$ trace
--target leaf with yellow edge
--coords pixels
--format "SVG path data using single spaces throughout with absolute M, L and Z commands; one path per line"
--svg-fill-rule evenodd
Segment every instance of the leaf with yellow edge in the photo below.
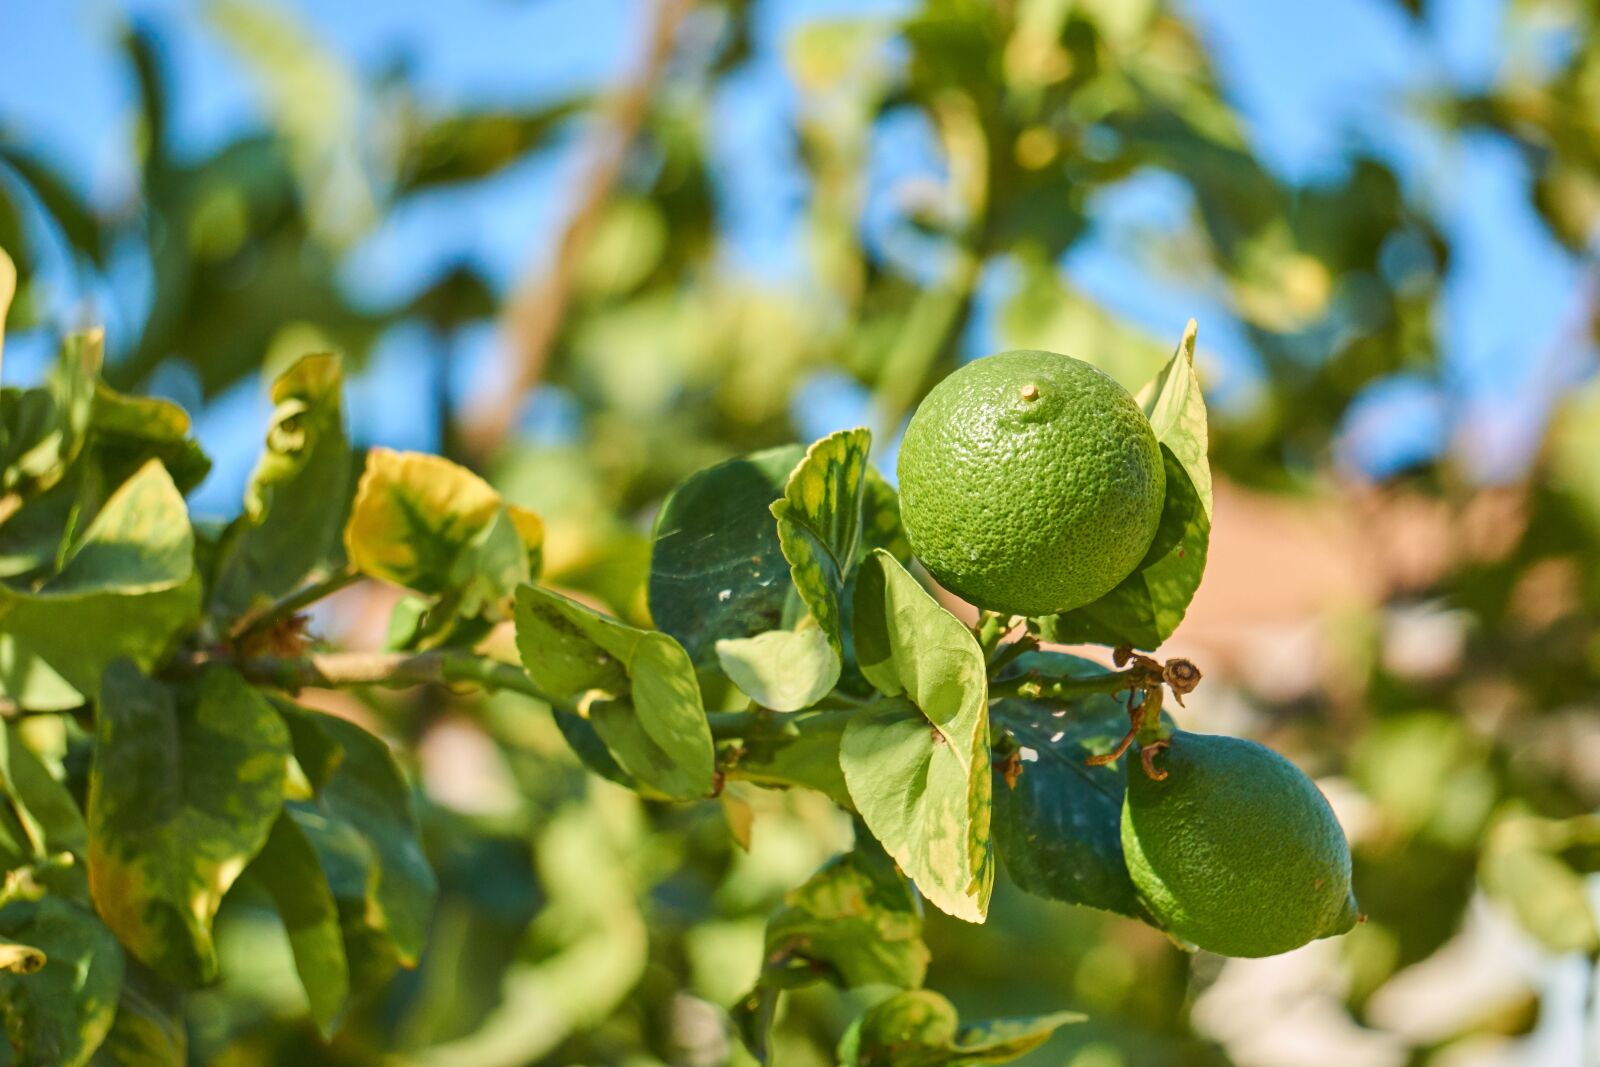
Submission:
M 345 542 L 350 564 L 362 573 L 441 599 L 420 633 L 439 633 L 448 630 L 449 618 L 500 617 L 501 607 L 520 583 L 530 580 L 540 562 L 544 535 L 542 520 L 529 510 L 505 504 L 493 487 L 467 469 L 437 456 L 378 448 L 370 451 L 345 531 Z
M 447 591 L 459 561 L 495 520 L 502 506 L 500 496 L 488 483 L 465 468 L 437 456 L 375 448 L 370 451 L 345 532 L 348 559 L 361 573 L 433 596 Z
M 3 358 L 4 324 L 15 293 L 17 275 L 14 264 L 4 250 L 0 248 L 0 358 Z
M 790 564 L 793 583 L 838 656 L 843 657 L 843 599 L 845 587 L 858 558 L 871 431 L 859 428 L 836 432 L 813 443 L 788 478 L 783 498 L 770 505 L 777 522 L 782 553 Z
M 96 740 L 87 797 L 89 887 L 97 911 L 130 952 L 161 975 L 184 985 L 204 984 L 217 976 L 217 958 L 210 928 L 223 895 L 265 842 L 281 808 L 291 739 L 282 719 L 264 697 L 231 669 L 210 666 L 194 681 L 171 686 L 148 677 L 123 659 L 106 670 L 97 708 Z

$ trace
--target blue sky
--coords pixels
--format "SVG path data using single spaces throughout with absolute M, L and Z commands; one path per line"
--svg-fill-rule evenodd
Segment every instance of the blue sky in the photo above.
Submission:
M 1376 386 L 1354 409 L 1336 454 L 1349 467 L 1380 475 L 1435 452 L 1454 437 L 1471 470 L 1488 480 L 1514 475 L 1530 455 L 1548 399 L 1591 358 L 1562 345 L 1578 303 L 1581 266 L 1548 237 L 1526 201 L 1522 159 L 1509 145 L 1486 135 L 1446 142 L 1406 114 L 1407 100 L 1433 86 L 1490 86 L 1506 62 L 1543 63 L 1561 55 L 1560 36 L 1507 40 L 1499 0 L 1457 0 L 1429 5 L 1429 21 L 1414 24 L 1392 0 L 1327 0 L 1320 4 L 1286 4 L 1278 0 L 1188 0 L 1183 7 L 1195 20 L 1264 160 L 1289 179 L 1311 180 L 1341 168 L 1352 145 L 1377 154 L 1394 167 L 1411 195 L 1435 205 L 1456 246 L 1439 327 L 1447 367 L 1442 384 L 1405 378 Z M 114 46 L 119 21 L 132 13 L 162 20 L 177 78 L 175 137 L 182 149 L 201 155 L 262 120 L 257 90 L 221 43 L 200 26 L 195 0 L 0 0 L 0 130 L 46 154 L 104 203 L 116 202 L 130 187 L 131 91 Z M 639 0 L 456 0 L 386 0 L 385 4 L 284 0 L 336 54 L 366 73 L 404 53 L 425 107 L 524 105 L 612 81 L 630 62 L 639 32 Z M 776 278 L 798 269 L 795 233 L 806 190 L 782 133 L 797 100 L 780 61 L 780 43 L 795 26 L 832 15 L 904 9 L 900 0 L 768 0 L 758 5 L 756 56 L 714 100 L 717 175 L 728 221 L 730 267 Z M 502 287 L 510 286 L 557 222 L 575 169 L 570 155 L 555 152 L 529 161 L 477 189 L 432 195 L 392 218 L 353 255 L 346 276 L 372 300 L 399 299 L 452 263 L 468 257 Z M 1193 314 L 1214 367 L 1237 373 L 1252 362 L 1241 329 L 1213 293 L 1179 290 L 1150 276 L 1115 237 L 1124 228 L 1181 218 L 1188 205 L 1181 184 L 1143 174 L 1101 195 L 1096 229 L 1064 262 L 1075 284 L 1132 321 L 1174 338 Z M 428 449 L 437 441 L 430 401 L 412 386 L 432 342 L 413 330 L 389 336 L 351 393 L 354 432 L 362 441 Z M 235 504 L 266 418 L 264 392 L 252 382 L 200 412 L 198 429 L 219 465 L 194 502 L 200 512 L 229 512 Z M 834 377 L 803 390 L 796 407 L 803 429 L 819 433 L 858 419 L 864 399 Z M 904 122 L 885 129 L 873 157 L 876 181 L 938 166 L 925 132 Z M 22 338 L 8 347 L 7 381 L 18 382 L 41 369 L 48 346 Z M 492 332 L 478 328 L 456 339 L 461 391 L 491 347 Z M 987 350 L 982 328 L 969 335 L 974 355 Z

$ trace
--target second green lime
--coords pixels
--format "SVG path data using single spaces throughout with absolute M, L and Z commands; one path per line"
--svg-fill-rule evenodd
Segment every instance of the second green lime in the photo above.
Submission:
M 940 382 L 922 402 L 907 426 L 898 462 L 902 519 L 915 554 L 943 586 L 979 607 L 1010 615 L 1046 615 L 1072 610 L 1104 596 L 1138 566 L 1152 543 L 1162 512 L 1166 482 L 1161 451 L 1148 420 L 1131 395 L 1111 377 L 1083 361 L 1055 353 L 1028 350 L 1001 353 L 969 363 Z

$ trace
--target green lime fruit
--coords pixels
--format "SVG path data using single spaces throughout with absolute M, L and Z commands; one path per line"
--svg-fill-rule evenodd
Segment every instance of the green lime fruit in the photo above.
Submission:
M 1078 359 L 1043 351 L 1011 351 L 976 360 L 949 375 L 928 394 L 909 422 L 899 454 L 898 469 L 902 519 L 914 553 L 944 587 L 979 607 L 1010 615 L 1048 615 L 1081 607 L 1106 594 L 1139 565 L 1154 539 L 1164 503 L 1166 480 L 1161 451 L 1149 422 L 1130 394 L 1110 376 Z
M 1153 780 L 1135 760 L 1128 760 L 1128 785 L 1122 813 L 1121 837 L 1128 870 L 1147 908 L 1175 935 L 1203 949 L 1229 956 L 1258 957 L 1286 952 L 1316 939 L 1348 932 L 1359 918 L 1351 886 L 1351 853 L 1342 829 L 1323 794 L 1293 763 L 1262 745 L 1238 738 L 1176 731 L 1156 761 L 1167 777 Z

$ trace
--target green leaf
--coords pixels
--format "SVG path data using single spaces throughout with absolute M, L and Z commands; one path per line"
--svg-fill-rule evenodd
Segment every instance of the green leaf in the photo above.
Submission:
M 588 717 L 624 771 L 673 799 L 696 799 L 709 795 L 713 784 L 714 750 L 694 668 L 684 648 L 666 634 L 634 628 L 552 592 L 526 584 L 518 590 L 515 611 L 518 649 L 529 675 L 544 691 L 569 704 L 588 699 Z
M 861 428 L 834 433 L 812 444 L 787 480 L 783 498 L 770 506 L 776 520 L 782 553 L 790 565 L 792 580 L 809 610 L 839 656 L 843 657 L 843 592 L 856 562 L 861 536 L 870 431 Z
M 17 275 L 15 265 L 4 249 L 0 249 L 0 359 L 3 359 L 3 348 L 5 320 L 16 291 Z
M 415 966 L 424 945 L 438 889 L 435 875 L 420 844 L 410 790 L 386 743 L 349 721 L 278 702 L 278 708 L 290 726 L 297 763 L 320 768 L 312 802 L 287 804 L 285 812 L 315 853 L 338 911 L 352 1001 L 366 995 L 385 983 L 396 965 Z
M 75 1067 L 87 1063 L 111 1030 L 124 972 L 124 957 L 115 937 L 92 912 L 48 894 L 35 902 L 15 903 L 0 910 L 0 937 L 28 943 L 44 955 L 39 966 L 20 972 L 0 973 L 0 1011 L 7 1019 L 6 1033 L 23 1062 Z
M 1010 1062 L 1043 1045 L 1060 1026 L 1084 1021 L 1084 1016 L 1070 1011 L 1032 1017 L 997 1020 L 961 1027 L 955 1009 L 945 997 L 926 989 L 899 993 L 868 1009 L 850 1025 L 839 1046 L 839 1061 L 847 1067 L 947 1067 Z
M 151 458 L 158 459 L 171 475 L 180 493 L 186 493 L 199 485 L 211 468 L 211 462 L 191 435 L 191 418 L 181 406 L 163 398 L 126 395 L 113 390 L 102 381 L 97 383 L 93 402 L 90 443 L 97 461 L 106 472 L 103 480 L 114 486 L 138 469 Z
M 62 344 L 61 355 L 43 387 L 8 395 L 0 413 L 0 442 L 5 446 L 0 455 L 0 494 L 15 492 L 24 496 L 38 495 L 62 480 L 88 438 L 96 386 L 103 361 L 103 330 L 93 330 L 69 335 Z
M 903 563 L 911 558 L 912 552 L 901 521 L 898 493 L 870 464 L 866 469 L 862 506 L 862 531 L 859 554 L 863 558 L 874 549 L 881 548 Z
M 717 656 L 724 672 L 732 682 L 759 705 L 781 712 L 795 711 L 811 706 L 828 693 L 839 679 L 841 662 L 826 634 L 819 628 L 810 627 L 797 631 L 777 630 L 764 633 L 752 638 L 724 639 L 716 643 Z
M 977 923 L 984 921 L 993 880 L 989 835 L 990 778 L 987 760 L 975 765 L 972 751 L 963 753 L 909 701 L 895 698 L 856 713 L 847 724 L 841 741 L 840 762 L 851 798 L 869 828 L 932 904 L 958 918 Z
M 199 581 L 193 565 L 194 539 L 184 502 L 165 469 L 153 459 L 120 486 L 101 510 L 59 574 L 33 592 L 0 586 L 0 624 L 13 642 L 8 657 L 0 657 L 0 691 L 28 707 L 27 696 L 40 686 L 62 696 L 56 678 L 73 687 L 81 696 L 68 707 L 95 691 L 108 663 L 125 657 L 146 668 L 153 666 L 180 634 L 195 623 L 199 612 Z
M 1012 699 L 999 700 L 989 709 L 996 748 L 1005 734 L 1019 748 L 1020 774 L 1009 787 L 998 765 L 993 775 L 993 831 L 995 847 L 1013 881 L 1025 891 L 1046 898 L 1095 907 L 1134 917 L 1145 917 L 1124 863 L 1120 834 L 1120 820 L 1125 781 L 1123 764 L 1088 767 L 1086 757 L 1111 751 L 1129 728 L 1128 712 L 1114 697 L 1106 695 L 1083 698 L 1068 704 Z M 1070 677 L 1103 672 L 1103 668 L 1089 661 L 1057 653 L 1032 653 L 1019 658 L 1013 669 L 1049 677 Z
M 886 855 L 868 840 L 867 845 L 836 858 L 800 886 L 785 894 L 783 907 L 767 923 L 764 982 L 792 987 L 814 981 L 820 976 L 846 988 L 882 984 L 912 989 L 921 986 L 931 956 L 922 939 L 922 919 L 914 893 Z
M 935 905 L 957 917 L 982 922 L 994 879 L 989 838 L 991 790 L 987 708 L 987 669 L 983 654 L 970 630 L 937 603 L 888 552 L 878 549 L 863 563 L 856 585 L 853 619 L 856 653 L 863 673 L 887 697 L 905 693 L 918 715 L 908 715 L 901 701 L 858 715 L 846 728 L 839 755 L 850 794 L 868 827 Z
M 728 777 L 767 786 L 814 788 L 850 811 L 854 807 L 840 763 L 840 747 L 845 729 L 855 714 L 854 710 L 812 710 L 762 718 L 741 740 L 742 754 L 726 772 Z
M 655 522 L 648 592 L 650 613 L 658 628 L 681 643 L 697 666 L 716 665 L 715 644 L 720 639 L 749 637 L 781 627 L 785 601 L 792 587 L 769 506 L 783 495 L 788 476 L 805 453 L 799 445 L 790 445 L 750 454 L 699 471 L 681 483 L 665 500 Z
M 110 1032 L 92 1061 L 97 1067 L 173 1067 L 187 1062 L 187 1038 L 181 994 L 163 983 L 133 959 L 126 960 L 125 976 Z
M 352 454 L 343 428 L 341 363 L 332 355 L 306 355 L 276 379 L 270 392 L 275 408 L 263 452 L 246 491 L 243 512 L 226 535 L 213 600 L 231 613 L 243 612 L 259 602 L 275 600 L 296 589 L 312 572 L 326 567 L 337 548 L 352 467 Z
M 318 853 L 293 818 L 286 812 L 279 815 L 265 844 L 247 872 L 269 893 L 284 924 L 300 979 L 308 998 L 311 1014 L 325 1038 L 332 1035 L 342 1018 L 350 992 L 349 973 L 338 905 L 325 877 Z
M 288 731 L 271 705 L 233 670 L 208 667 L 197 680 L 172 687 L 146 677 L 125 660 L 108 667 L 100 693 L 95 747 L 88 788 L 88 860 L 90 889 L 97 909 L 130 952 L 157 972 L 183 984 L 203 984 L 217 975 L 211 924 L 224 893 L 264 843 L 281 807 L 289 747 Z
M 65 786 L 56 780 L 22 740 L 16 725 L 6 724 L 0 731 L 0 793 L 5 805 L 0 811 L 0 865 L 9 869 L 65 852 L 81 852 L 86 842 L 86 829 L 82 814 Z
M 1514 811 L 1501 815 L 1491 827 L 1478 865 L 1481 884 L 1489 895 L 1507 907 L 1523 928 L 1552 953 L 1593 952 L 1600 950 L 1600 924 L 1590 901 L 1586 877 L 1561 854 L 1574 846 L 1591 848 L 1600 843 L 1600 821 L 1591 816 L 1565 820 L 1541 819 Z
M 1162 372 L 1142 389 L 1138 397 L 1160 443 L 1166 471 L 1167 494 L 1157 532 L 1148 553 L 1135 571 L 1099 600 L 1071 612 L 1029 620 L 1030 629 L 1047 641 L 1066 644 L 1095 643 L 1152 650 L 1160 646 L 1179 625 L 1201 581 L 1206 561 L 1212 515 L 1212 485 L 1207 453 L 1207 415 L 1193 364 L 1195 330 L 1192 320 L 1179 347 Z

